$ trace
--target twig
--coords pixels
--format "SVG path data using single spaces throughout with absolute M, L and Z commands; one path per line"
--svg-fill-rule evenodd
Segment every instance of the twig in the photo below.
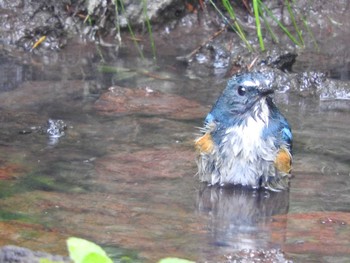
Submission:
M 260 56 L 256 56 L 252 61 L 247 67 L 247 70 L 250 71 L 256 63 L 259 57 Z
M 148 77 L 158 80 L 170 80 L 170 78 L 169 77 L 165 77 L 155 74 L 151 72 L 145 71 L 136 71 L 136 72 Z

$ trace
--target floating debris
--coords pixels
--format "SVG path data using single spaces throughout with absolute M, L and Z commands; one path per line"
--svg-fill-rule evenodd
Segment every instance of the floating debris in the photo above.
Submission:
M 66 123 L 62 120 L 58 119 L 59 120 L 49 119 L 47 123 L 47 127 L 46 132 L 51 138 L 59 138 L 65 135 L 65 131 L 67 128 L 67 127 Z
M 49 136 L 49 140 L 48 144 L 50 145 L 54 145 L 58 143 L 59 138 L 65 136 L 65 130 L 67 129 L 67 125 L 63 120 L 59 119 L 53 119 L 49 118 L 46 124 L 42 126 L 32 126 L 28 128 L 20 129 L 19 134 L 23 135 L 27 135 L 33 133 L 44 134 Z

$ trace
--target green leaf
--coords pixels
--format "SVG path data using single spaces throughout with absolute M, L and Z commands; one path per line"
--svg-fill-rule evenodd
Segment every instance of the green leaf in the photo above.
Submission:
M 165 258 L 161 259 L 158 263 L 194 263 L 196 262 L 184 259 L 176 258 L 172 258 L 168 257 L 170 258 Z
M 112 262 L 110 258 L 106 255 L 103 255 L 93 252 L 84 257 L 83 263 L 108 263 Z
M 213 0 L 209 0 L 209 2 L 219 14 L 227 24 L 231 27 L 234 32 L 236 32 L 241 39 L 246 45 L 249 51 L 253 51 L 253 47 L 252 47 L 247 39 L 243 30 L 240 25 L 237 21 L 236 16 L 232 7 L 229 1 L 230 0 L 222 0 L 223 5 L 224 5 L 226 10 L 229 14 L 231 19 L 233 22 L 233 24 L 230 22 L 220 10 L 214 2 Z
M 257 0 L 260 7 L 265 10 L 268 15 L 275 21 L 282 30 L 292 41 L 294 43 L 299 46 L 300 46 L 304 45 L 296 39 L 287 28 L 282 24 L 268 7 L 263 3 L 262 4 L 262 0 Z
M 75 262 L 73 263 L 113 263 L 113 261 L 108 257 L 106 253 L 101 247 L 94 243 L 83 239 L 73 237 L 69 237 L 67 241 L 67 245 L 69 253 L 70 258 Z
M 265 49 L 265 48 L 262 35 L 261 28 L 259 12 L 259 5 L 257 0 L 253 0 L 253 8 L 255 17 L 256 25 L 257 35 L 258 37 L 261 50 L 262 51 L 266 50 Z

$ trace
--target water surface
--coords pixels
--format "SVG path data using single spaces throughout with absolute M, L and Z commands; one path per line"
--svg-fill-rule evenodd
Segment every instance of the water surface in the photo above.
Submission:
M 303 98 L 289 94 L 276 94 L 276 102 L 291 124 L 294 135 L 294 175 L 289 192 L 275 193 L 242 189 L 209 188 L 200 184 L 195 176 L 196 170 L 192 142 L 206 113 L 225 85 L 225 79 L 214 75 L 196 77 L 182 64 L 166 54 L 156 63 L 121 53 L 117 55 L 111 50 L 103 50 L 104 62 L 93 46 L 82 47 L 72 45 L 65 50 L 47 57 L 29 56 L 17 59 L 2 57 L 2 66 L 6 73 L 1 75 L 0 114 L 2 126 L 0 133 L 0 193 L 1 245 L 12 244 L 54 253 L 66 254 L 65 239 L 71 235 L 91 240 L 103 246 L 116 261 L 125 255 L 141 262 L 154 262 L 162 257 L 173 256 L 208 262 L 225 262 L 230 259 L 247 257 L 248 251 L 270 251 L 276 261 L 292 260 L 299 262 L 341 262 L 350 257 L 350 218 L 349 214 L 350 194 L 350 119 L 349 110 L 332 110 L 316 98 Z M 96 100 L 113 85 L 131 88 L 143 88 L 183 97 L 193 103 L 202 105 L 202 116 L 194 115 L 150 114 L 147 108 L 141 112 L 105 114 L 95 108 Z M 53 140 L 39 130 L 49 118 L 62 119 L 68 126 L 65 137 Z M 140 103 L 147 105 L 147 98 L 141 98 Z

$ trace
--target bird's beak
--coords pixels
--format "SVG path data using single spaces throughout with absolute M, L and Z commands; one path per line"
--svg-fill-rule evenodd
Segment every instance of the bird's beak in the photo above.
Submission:
M 274 93 L 274 90 L 271 88 L 265 87 L 267 88 L 259 89 L 259 95 L 262 97 L 264 97 Z

